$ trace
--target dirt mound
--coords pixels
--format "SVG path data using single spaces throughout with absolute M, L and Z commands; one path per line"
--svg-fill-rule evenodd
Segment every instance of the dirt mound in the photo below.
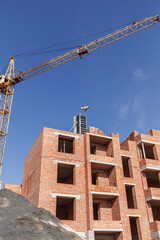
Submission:
M 63 223 L 49 212 L 42 208 L 38 208 L 34 206 L 26 199 L 22 196 L 18 194 L 6 189 L 2 189 L 0 192 L 0 240 L 64 240 L 82 240 L 82 238 L 75 234 L 73 230 L 69 227 Z

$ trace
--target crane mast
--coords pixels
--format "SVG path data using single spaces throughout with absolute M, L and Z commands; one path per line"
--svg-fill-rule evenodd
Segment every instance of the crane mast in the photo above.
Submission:
M 12 103 L 15 85 L 13 85 L 7 84 L 9 85 L 5 88 L 1 89 L 0 94 L 0 177 L 1 177 L 3 161 L 6 143 L 7 136 L 9 123 L 10 116 Z M 0 82 L 1 82 L 5 81 L 3 77 L 7 76 L 9 83 L 14 76 L 15 76 L 14 60 L 13 56 L 10 61 L 9 65 L 6 72 L 5 76 L 1 76 L 0 77 Z M 1 178 L 0 180 L 0 190 L 1 188 Z
M 14 63 L 14 57 L 11 57 L 10 63 L 7 70 L 5 75 L 0 76 L 0 180 L 1 178 L 2 168 L 4 156 L 6 141 L 10 116 L 13 97 L 14 89 L 15 85 L 20 82 L 39 74 L 50 69 L 72 60 L 79 57 L 82 58 L 83 54 L 88 54 L 93 51 L 103 47 L 119 40 L 139 31 L 142 30 L 159 22 L 159 16 L 157 15 L 152 17 L 148 17 L 142 20 L 135 22 L 123 28 L 105 36 L 86 44 L 79 47 L 66 53 L 52 59 L 46 62 L 28 70 L 21 73 L 15 74 Z M 0 189 L 1 187 L 1 179 L 0 181 Z

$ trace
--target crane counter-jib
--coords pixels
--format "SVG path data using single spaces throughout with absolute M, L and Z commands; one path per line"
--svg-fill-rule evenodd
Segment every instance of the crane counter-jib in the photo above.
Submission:
M 5 148 L 7 135 L 8 131 L 9 121 L 12 103 L 14 88 L 16 84 L 43 72 L 48 70 L 79 57 L 82 58 L 83 54 L 88 54 L 93 51 L 97 49 L 101 48 L 130 35 L 151 26 L 159 22 L 159 16 L 157 15 L 152 17 L 148 17 L 142 20 L 133 23 L 119 30 L 86 44 L 52 59 L 48 61 L 30 69 L 26 71 L 15 74 L 14 61 L 14 57 L 11 57 L 11 59 L 5 75 L 0 75 L 0 179 L 1 177 L 2 167 L 3 163 Z

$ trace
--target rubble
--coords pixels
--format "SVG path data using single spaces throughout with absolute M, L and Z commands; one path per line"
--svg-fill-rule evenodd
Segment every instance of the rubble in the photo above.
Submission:
M 82 238 L 74 232 L 74 230 L 60 221 L 57 217 L 53 216 L 50 212 L 42 208 L 38 208 L 34 206 L 26 199 L 22 196 L 7 189 L 2 189 L 0 192 L 0 240 L 29 240 L 27 239 L 34 240 L 82 240 Z

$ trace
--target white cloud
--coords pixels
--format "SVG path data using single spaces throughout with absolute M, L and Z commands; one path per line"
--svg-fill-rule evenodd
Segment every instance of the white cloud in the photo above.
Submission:
M 137 68 L 133 73 L 133 77 L 139 80 L 143 80 L 143 81 L 148 79 L 149 77 L 149 75 L 144 72 L 141 68 Z
M 126 105 L 122 106 L 119 110 L 119 118 L 124 119 L 127 115 L 130 109 L 130 105 L 128 102 Z
M 144 116 L 141 116 L 138 120 L 138 126 L 140 129 L 144 129 L 145 127 L 145 120 Z
M 141 100 L 139 95 L 136 95 L 133 100 L 133 109 L 134 111 L 138 111 L 141 110 Z

